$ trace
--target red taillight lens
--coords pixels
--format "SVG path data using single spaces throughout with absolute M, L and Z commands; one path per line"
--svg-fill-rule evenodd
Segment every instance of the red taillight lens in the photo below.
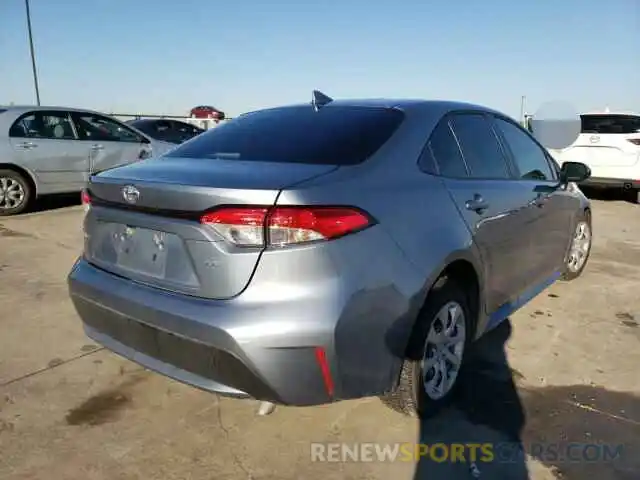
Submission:
M 264 245 L 264 231 L 265 219 L 268 212 L 268 207 L 227 207 L 205 214 L 201 219 L 201 223 L 210 225 L 221 235 L 228 241 L 238 246 L 259 246 Z
M 640 138 L 637 138 L 633 139 L 626 139 L 630 142 L 638 146 L 640 146 Z
M 211 226 L 228 241 L 238 246 L 262 246 L 266 244 L 281 246 L 333 239 L 366 228 L 372 224 L 370 217 L 358 209 L 346 207 L 276 207 L 270 209 L 266 207 L 225 207 L 202 216 L 201 223 Z
M 84 189 L 81 192 L 81 202 L 85 209 L 87 211 L 91 204 L 91 198 L 89 193 L 88 190 Z
M 370 220 L 368 216 L 356 209 L 340 207 L 307 207 L 303 208 L 293 207 L 277 207 L 268 215 L 269 244 L 274 245 L 283 245 L 303 243 L 313 241 L 333 239 L 369 226 Z

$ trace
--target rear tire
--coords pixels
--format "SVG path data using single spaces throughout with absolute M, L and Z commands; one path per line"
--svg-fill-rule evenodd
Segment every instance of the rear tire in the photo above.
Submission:
M 634 188 L 626 191 L 628 201 L 629 201 L 634 204 L 640 204 L 640 189 L 636 189 Z
M 31 201 L 33 193 L 30 183 L 19 173 L 13 170 L 7 169 L 0 169 L 0 217 L 5 216 L 17 215 L 25 211 L 28 207 Z
M 590 212 L 588 210 L 583 212 L 576 222 L 576 226 L 569 251 L 565 260 L 565 269 L 562 275 L 561 279 L 565 281 L 571 281 L 581 276 L 588 262 L 589 257 L 592 245 L 592 224 Z M 575 255 L 582 255 L 579 262 L 575 263 Z M 584 231 L 588 237 L 588 243 L 584 244 Z M 584 229 L 581 234 L 582 227 Z
M 444 277 L 437 281 L 428 296 L 427 301 L 418 318 L 407 349 L 407 354 L 402 366 L 398 385 L 395 390 L 381 397 L 382 402 L 387 406 L 408 416 L 426 418 L 432 417 L 452 401 L 458 388 L 458 380 L 468 346 L 473 336 L 472 313 L 469 306 L 469 300 L 464 290 L 452 280 Z M 457 338 L 462 334 L 462 338 L 446 346 L 437 339 L 434 343 L 433 338 Z M 438 377 L 447 384 L 439 396 L 435 387 Z M 442 320 L 444 311 L 454 330 L 449 330 Z M 442 374 L 443 362 L 448 370 L 447 382 Z M 450 360 L 450 354 L 458 358 L 456 369 Z M 449 355 L 443 350 L 449 350 Z

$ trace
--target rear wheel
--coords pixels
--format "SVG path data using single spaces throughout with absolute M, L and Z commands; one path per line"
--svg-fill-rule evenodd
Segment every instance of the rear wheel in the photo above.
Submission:
M 630 189 L 625 192 L 627 196 L 628 201 L 635 204 L 640 204 L 640 189 L 639 189 L 634 188 Z
M 15 215 L 23 212 L 29 205 L 32 195 L 32 190 L 28 181 L 20 174 L 14 170 L 0 169 L 0 216 L 6 216 Z
M 419 317 L 408 348 L 407 357 L 402 366 L 398 385 L 396 389 L 382 397 L 383 403 L 395 410 L 410 416 L 426 418 L 434 415 L 451 401 L 457 389 L 457 383 L 465 352 L 472 336 L 471 312 L 466 294 L 456 283 L 448 279 L 440 279 L 431 291 L 426 304 Z
M 563 280 L 570 281 L 580 276 L 585 268 L 590 254 L 592 242 L 592 225 L 590 211 L 585 211 L 579 218 L 575 228 L 570 248 L 565 261 L 565 270 L 562 277 Z

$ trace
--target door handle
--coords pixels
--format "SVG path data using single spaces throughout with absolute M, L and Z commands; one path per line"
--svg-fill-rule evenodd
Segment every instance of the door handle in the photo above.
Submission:
M 103 145 L 97 144 L 95 144 L 91 146 L 91 148 L 93 151 L 97 151 L 102 150 L 104 149 Z
M 38 145 L 32 142 L 24 142 L 20 144 L 15 145 L 19 148 L 24 149 L 32 149 L 37 147 Z
M 489 208 L 489 204 L 485 201 L 481 195 L 475 194 L 473 199 L 465 201 L 465 206 L 467 210 L 474 211 L 479 214 L 482 214 L 485 210 Z

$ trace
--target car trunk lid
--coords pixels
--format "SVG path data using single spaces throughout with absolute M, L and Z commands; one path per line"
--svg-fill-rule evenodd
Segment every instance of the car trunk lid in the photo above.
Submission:
M 91 206 L 85 219 L 85 256 L 90 262 L 103 269 L 124 277 L 156 287 L 210 299 L 226 299 L 241 293 L 248 283 L 264 248 L 242 248 L 230 244 L 210 226 L 201 224 L 199 220 L 203 213 L 224 205 L 274 205 L 281 190 L 309 179 L 326 174 L 339 168 L 334 165 L 262 163 L 254 161 L 167 158 L 147 160 L 104 172 L 92 178 L 88 187 L 91 198 Z

